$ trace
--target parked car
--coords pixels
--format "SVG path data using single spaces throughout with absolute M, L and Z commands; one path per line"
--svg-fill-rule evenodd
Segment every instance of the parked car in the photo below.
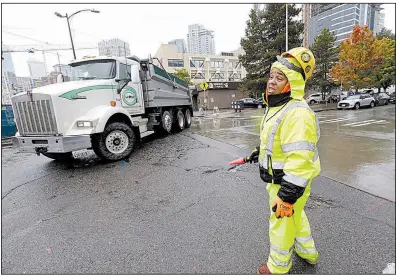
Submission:
M 393 103 L 394 105 L 396 103 L 396 99 L 395 92 L 391 92 L 393 93 L 390 93 L 389 103 Z
M 353 95 L 348 97 L 344 100 L 340 101 L 337 106 L 338 110 L 345 109 L 356 109 L 356 110 L 362 107 L 368 106 L 372 108 L 375 106 L 375 99 L 371 96 L 368 94 L 362 94 L 360 95 Z
M 320 93 L 315 93 L 317 94 L 313 94 L 309 95 L 309 96 L 306 100 L 306 101 L 308 104 L 312 104 L 319 103 L 323 101 L 322 94 Z M 330 102 L 329 101 L 330 96 L 328 95 L 325 96 L 325 101 L 326 101 Z
M 344 91 L 340 92 L 342 91 L 335 91 L 331 93 L 329 97 L 329 101 L 327 102 L 333 103 L 337 103 L 341 100 L 343 100 L 348 96 L 348 92 Z
M 256 103 L 256 99 L 252 98 L 242 98 L 244 99 L 239 99 L 238 101 L 243 103 L 245 109 L 246 108 L 257 108 L 258 106 L 257 101 Z
M 254 101 L 256 101 L 257 105 L 261 105 L 263 108 L 264 104 L 263 99 L 262 98 L 258 98 Z
M 376 92 L 372 89 L 363 89 L 365 90 L 361 90 L 360 89 L 359 94 L 370 94 L 371 95 L 375 93 Z
M 375 99 L 375 106 L 388 105 L 390 96 L 389 96 L 385 93 L 374 93 L 370 95 Z

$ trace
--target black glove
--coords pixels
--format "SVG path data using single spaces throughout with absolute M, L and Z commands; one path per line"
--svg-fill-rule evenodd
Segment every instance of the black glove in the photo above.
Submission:
M 248 163 L 246 162 L 253 163 L 251 162 L 257 163 L 258 161 L 260 151 L 260 147 L 258 145 L 255 150 L 251 153 L 251 155 L 245 158 L 245 162 Z

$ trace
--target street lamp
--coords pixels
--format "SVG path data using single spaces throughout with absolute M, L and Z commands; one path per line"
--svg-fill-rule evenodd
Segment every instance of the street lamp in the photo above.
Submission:
M 70 18 L 77 14 L 78 13 L 86 11 L 89 11 L 95 13 L 99 13 L 99 11 L 92 9 L 83 9 L 85 10 L 81 10 L 74 13 L 69 16 L 68 16 L 67 12 L 66 15 L 61 15 L 60 13 L 56 12 L 55 11 L 55 15 L 61 18 L 66 18 L 67 20 L 69 32 L 71 41 L 72 47 L 74 58 L 75 60 L 76 58 L 76 56 L 74 47 L 73 40 L 70 27 L 70 21 L 69 23 Z

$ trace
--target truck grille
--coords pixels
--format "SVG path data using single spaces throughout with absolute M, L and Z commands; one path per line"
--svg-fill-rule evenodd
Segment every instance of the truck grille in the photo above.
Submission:
M 44 99 L 46 100 L 26 101 L 13 102 L 17 127 L 19 131 L 20 135 L 53 135 L 57 134 L 57 127 L 55 117 L 52 109 L 51 108 L 52 104 L 50 99 Z

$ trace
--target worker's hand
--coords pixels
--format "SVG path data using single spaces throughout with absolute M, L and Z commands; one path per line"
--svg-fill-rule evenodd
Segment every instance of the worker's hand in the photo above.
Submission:
M 245 158 L 245 162 L 248 163 L 246 162 L 253 163 L 251 162 L 257 163 L 258 161 L 259 156 L 260 148 L 258 145 L 255 150 L 251 153 L 251 155 Z
M 283 218 L 284 216 L 291 217 L 293 214 L 293 204 L 292 204 L 285 202 L 282 200 L 277 196 L 272 206 L 272 211 L 276 213 L 276 218 Z

